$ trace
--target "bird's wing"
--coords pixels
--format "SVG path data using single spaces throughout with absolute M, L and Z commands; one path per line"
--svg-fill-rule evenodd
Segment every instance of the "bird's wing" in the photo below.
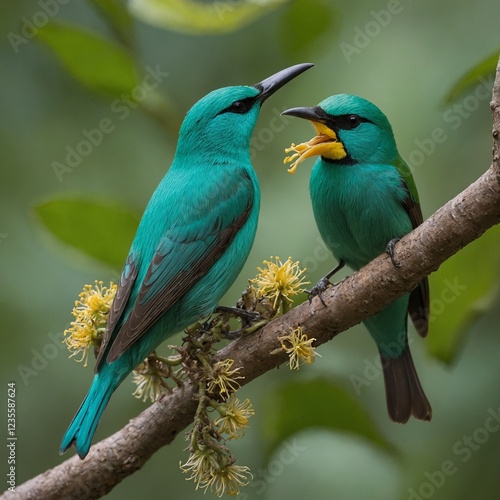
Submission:
M 115 297 L 112 304 L 109 314 L 106 328 L 106 332 L 99 348 L 99 352 L 95 367 L 95 372 L 97 372 L 113 333 L 124 311 L 126 306 L 138 273 L 138 268 L 134 254 L 130 252 L 122 272 Z
M 415 289 L 411 292 L 409 302 L 409 313 L 416 330 L 420 336 L 425 337 L 428 332 L 429 310 L 429 288 L 428 279 L 424 278 Z M 400 158 L 395 165 L 403 180 L 403 184 L 407 194 L 403 201 L 403 205 L 409 217 L 414 229 L 423 222 L 423 217 L 419 201 L 418 194 L 414 180 L 410 170 L 406 163 Z
M 126 349 L 140 338 L 149 328 L 201 278 L 206 274 L 229 246 L 237 233 L 248 219 L 254 201 L 254 187 L 246 170 L 232 171 L 230 178 L 223 179 L 224 189 L 219 185 L 211 192 L 207 192 L 198 207 L 195 199 L 186 202 L 186 212 L 192 211 L 170 227 L 160 242 L 150 264 L 133 307 L 112 342 L 106 360 L 110 363 L 116 360 Z

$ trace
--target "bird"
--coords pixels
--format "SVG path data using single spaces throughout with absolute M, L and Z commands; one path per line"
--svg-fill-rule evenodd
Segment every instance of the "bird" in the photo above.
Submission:
M 118 283 L 116 295 L 110 309 L 106 329 L 97 359 L 93 381 L 85 398 L 62 440 L 59 452 L 63 453 L 74 444 L 81 459 L 88 454 L 95 431 L 104 410 L 113 393 L 123 380 L 166 338 L 213 312 L 219 301 L 239 274 L 252 247 L 257 227 L 260 202 L 260 190 L 257 177 L 250 160 L 250 141 L 263 102 L 284 85 L 314 65 L 305 63 L 288 67 L 254 85 L 224 87 L 211 92 L 197 102 L 187 113 L 181 126 L 173 162 L 151 197 L 140 222 Z
M 321 294 L 330 284 L 329 279 L 345 265 L 354 270 L 358 270 L 379 255 L 387 251 L 395 267 L 394 246 L 398 240 L 423 222 L 422 213 L 417 188 L 410 170 L 398 151 L 391 125 L 384 113 L 373 103 L 361 97 L 347 94 L 329 96 L 314 107 L 297 107 L 285 110 L 282 114 L 309 120 L 318 134 L 311 141 L 285 149 L 286 153 L 295 153 L 285 159 L 285 163 L 293 162 L 288 170 L 292 174 L 302 160 L 318 155 L 311 172 L 309 188 L 314 217 L 322 239 L 339 264 L 311 290 L 312 296 Z M 425 337 L 428 331 L 429 313 L 429 287 L 427 277 L 410 293 L 403 296 L 364 322 L 380 353 L 389 418 L 394 422 L 406 423 L 412 415 L 418 420 L 431 421 L 432 409 L 419 380 L 410 351 L 407 331 L 408 313 L 420 336 Z

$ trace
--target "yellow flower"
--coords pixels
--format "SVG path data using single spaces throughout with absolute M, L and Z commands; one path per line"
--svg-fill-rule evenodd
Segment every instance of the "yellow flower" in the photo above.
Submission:
M 75 303 L 75 307 L 72 313 L 75 318 L 85 318 L 97 323 L 102 323 L 103 321 L 107 321 L 107 317 L 116 293 L 117 287 L 113 282 L 111 282 L 109 288 L 104 286 L 102 281 L 97 281 L 96 279 L 93 289 L 92 285 L 85 285 L 83 292 L 80 293 L 79 298 Z
M 208 383 L 207 388 L 209 392 L 219 392 L 222 397 L 224 397 L 224 393 L 228 395 L 238 389 L 240 386 L 236 379 L 242 379 L 245 377 L 234 375 L 241 369 L 239 367 L 233 370 L 231 368 L 235 361 L 231 359 L 225 359 L 227 360 L 217 362 L 213 365 L 212 370 L 208 377 Z
M 137 389 L 133 392 L 133 396 L 146 402 L 148 396 L 153 404 L 163 393 L 163 384 L 162 375 L 156 366 L 146 358 L 133 372 L 133 383 L 137 385 Z
M 248 425 L 248 419 L 255 413 L 252 407 L 250 400 L 246 399 L 244 402 L 240 402 L 234 395 L 229 398 L 227 403 L 219 405 L 216 408 L 221 416 L 215 421 L 215 425 L 219 426 L 219 432 L 229 434 L 229 439 L 236 439 L 240 437 L 244 434 L 244 430 Z
M 95 329 L 89 324 L 81 322 L 72 322 L 70 328 L 64 331 L 64 336 L 68 335 L 64 340 L 68 349 L 71 353 L 69 357 L 71 358 L 81 353 L 80 359 L 76 359 L 77 362 L 85 361 L 83 366 L 87 368 L 88 360 L 88 353 L 89 349 L 93 343 L 95 333 Z
M 293 162 L 288 169 L 288 173 L 292 174 L 296 171 L 298 164 L 307 158 L 314 156 L 321 156 L 332 159 L 339 159 L 344 158 L 347 154 L 341 141 L 339 141 L 335 132 L 324 124 L 317 122 L 311 122 L 316 130 L 317 135 L 308 141 L 297 145 L 292 143 L 290 147 L 285 149 L 285 153 L 295 153 L 284 159 L 284 164 Z
M 302 327 L 299 326 L 297 329 L 292 329 L 289 335 L 278 337 L 278 340 L 280 340 L 282 349 L 289 354 L 290 359 L 289 363 L 290 365 L 290 369 L 299 369 L 300 361 L 305 362 L 308 364 L 312 364 L 317 354 L 315 351 L 315 347 L 311 345 L 315 338 L 308 338 L 303 332 Z M 285 345 L 286 341 L 290 346 Z
M 244 466 L 238 466 L 234 464 L 234 459 L 227 454 L 218 452 L 210 448 L 203 449 L 197 448 L 191 454 L 188 460 L 185 464 L 180 464 L 180 467 L 183 472 L 192 474 L 186 479 L 195 481 L 197 490 L 199 488 L 213 492 L 220 497 L 224 494 L 237 495 L 240 491 L 240 487 L 248 485 L 248 477 L 252 477 L 248 467 Z
M 190 455 L 187 462 L 184 465 L 180 463 L 180 467 L 183 473 L 192 473 L 186 480 L 194 480 L 196 484 L 196 489 L 200 488 L 206 488 L 206 481 L 212 476 L 212 472 L 218 468 L 218 454 L 213 450 L 209 448 L 203 449 L 197 447 Z
M 299 261 L 293 262 L 290 256 L 283 264 L 278 257 L 274 257 L 275 262 L 269 261 L 262 261 L 267 267 L 264 268 L 258 267 L 259 274 L 254 279 L 250 280 L 256 287 L 259 296 L 268 298 L 273 304 L 273 308 L 276 309 L 279 300 L 283 298 L 292 303 L 292 297 L 306 291 L 301 287 L 307 283 L 302 276 L 306 269 L 299 269 Z
M 248 485 L 249 478 L 253 478 L 248 467 L 244 466 L 239 466 L 234 464 L 230 464 L 213 472 L 211 477 L 203 483 L 202 487 L 206 489 L 208 488 L 219 497 L 226 493 L 232 496 L 239 495 L 241 487 Z
M 79 362 L 85 360 L 84 367 L 87 367 L 88 357 L 88 351 L 91 346 L 99 347 L 105 330 L 110 308 L 117 290 L 117 286 L 111 282 L 109 288 L 103 286 L 103 282 L 95 280 L 95 288 L 90 285 L 86 285 L 76 301 L 72 313 L 76 320 L 71 323 L 70 328 L 64 331 L 65 339 L 64 339 L 69 351 L 73 351 L 69 357 L 73 357 L 82 352 L 81 358 L 76 360 Z

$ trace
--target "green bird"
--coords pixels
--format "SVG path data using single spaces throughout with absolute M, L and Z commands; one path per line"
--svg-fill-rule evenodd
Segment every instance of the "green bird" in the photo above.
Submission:
M 342 94 L 329 97 L 314 107 L 299 107 L 286 110 L 283 114 L 310 120 L 318 134 L 307 143 L 292 146 L 285 151 L 295 153 L 285 159 L 285 163 L 293 162 L 289 170 L 292 174 L 300 162 L 311 156 L 319 156 L 314 165 L 310 180 L 310 193 L 315 220 L 323 240 L 339 264 L 312 289 L 313 295 L 320 294 L 329 284 L 330 277 L 346 264 L 354 270 L 358 270 L 386 250 L 395 264 L 393 252 L 395 242 L 423 222 L 416 186 L 409 168 L 398 152 L 391 126 L 387 118 L 377 106 L 358 96 Z M 414 291 L 398 299 L 376 315 L 363 321 L 377 345 L 382 361 L 389 418 L 395 422 L 406 423 L 411 415 L 420 420 L 431 420 L 432 410 L 419 381 L 408 345 L 407 324 L 408 313 L 421 337 L 427 336 L 429 312 L 429 283 L 425 278 Z
M 74 443 L 81 459 L 87 455 L 97 426 L 111 395 L 128 374 L 164 340 L 197 320 L 210 314 L 241 271 L 252 246 L 257 226 L 260 201 L 260 191 L 257 177 L 250 160 L 250 141 L 263 102 L 281 87 L 313 65 L 299 64 L 283 70 L 255 85 L 227 87 L 213 91 L 196 103 L 187 114 L 181 127 L 176 152 L 172 165 L 152 196 L 142 218 L 121 275 L 97 361 L 93 382 L 86 397 L 63 438 L 61 453 Z

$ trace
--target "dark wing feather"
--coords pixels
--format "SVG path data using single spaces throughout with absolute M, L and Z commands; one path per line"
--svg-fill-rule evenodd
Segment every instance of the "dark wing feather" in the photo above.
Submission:
M 138 269 L 132 252 L 127 258 L 127 260 L 122 272 L 115 297 L 110 310 L 106 328 L 106 332 L 100 347 L 95 367 L 96 374 L 101 364 L 109 342 L 126 306 L 138 273 Z
M 420 336 L 425 337 L 428 332 L 429 310 L 429 288 L 428 279 L 426 278 L 420 282 L 418 287 L 411 292 L 409 302 L 409 313 L 416 330 Z M 423 219 L 420 204 L 412 198 L 405 183 L 404 184 L 407 194 L 403 201 L 403 205 L 409 217 L 414 229 L 422 223 Z
M 133 308 L 114 339 L 106 359 L 108 363 L 115 361 L 153 325 L 159 318 L 203 277 L 226 250 L 248 218 L 253 204 L 254 190 L 251 180 L 246 172 L 242 171 L 239 176 L 235 174 L 237 182 L 232 189 L 226 189 L 225 198 L 204 212 L 204 223 L 200 228 L 199 219 L 191 226 L 172 227 L 161 241 L 146 274 Z

